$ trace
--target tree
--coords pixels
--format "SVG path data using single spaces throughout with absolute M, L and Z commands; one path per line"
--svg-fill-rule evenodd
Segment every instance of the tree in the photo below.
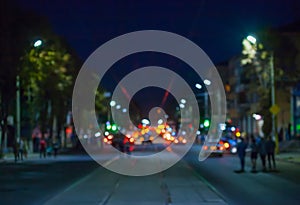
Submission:
M 7 128 L 8 124 L 7 120 L 8 116 L 12 114 L 14 110 L 14 106 L 16 89 L 16 75 L 19 61 L 22 51 L 24 42 L 24 38 L 21 27 L 18 23 L 18 19 L 26 19 L 28 16 L 23 16 L 22 12 L 18 8 L 13 1 L 3 0 L 0 7 L 0 47 L 1 51 L 0 58 L 0 122 L 2 134 L 1 139 L 1 151 L 5 146 L 5 137 L 7 133 Z M 10 145 L 14 139 L 8 138 L 7 144 Z
M 1 139 L 1 148 L 4 148 L 4 140 L 7 128 L 7 117 L 10 115 L 15 115 L 16 89 L 16 76 L 19 75 L 21 83 L 20 92 L 21 94 L 22 108 L 26 108 L 24 105 L 26 100 L 27 107 L 32 111 L 27 118 L 31 120 L 31 123 L 36 123 L 36 113 L 40 114 L 38 120 L 43 123 L 43 127 L 51 125 L 55 116 L 57 116 L 58 125 L 64 124 L 66 110 L 70 110 L 72 90 L 73 83 L 81 62 L 73 50 L 72 51 L 65 41 L 54 34 L 48 21 L 42 16 L 37 15 L 36 13 L 21 10 L 13 3 L 15 1 L 1 0 L 0 25 L 0 46 L 1 50 L 0 59 L 0 122 L 2 134 Z M 43 47 L 34 49 L 33 44 L 38 37 L 45 40 Z M 15 139 L 8 139 L 8 146 L 11 145 L 10 141 Z M 26 109 L 22 109 L 23 118 Z M 25 123 L 24 117 L 20 122 Z
M 49 130 L 52 137 L 52 127 L 55 117 L 58 121 L 58 126 L 61 126 L 65 117 L 70 109 L 70 105 L 74 81 L 78 68 L 76 61 L 57 36 L 50 36 L 46 39 L 42 39 L 43 43 L 38 47 L 31 47 L 22 58 L 22 68 L 20 72 L 20 76 L 25 95 L 27 96 L 27 100 L 31 115 L 32 123 L 38 123 L 41 127 L 42 133 L 45 134 Z M 55 133 L 57 136 L 62 127 L 58 127 L 58 133 Z M 34 122 L 36 114 L 38 117 L 36 122 Z
M 269 110 L 271 106 L 271 86 L 272 88 L 271 79 L 271 65 L 273 58 L 273 53 L 272 53 L 264 48 L 263 44 L 254 42 L 251 42 L 251 39 L 243 39 L 243 57 L 240 63 L 245 67 L 244 72 L 245 76 L 249 79 L 248 92 L 248 96 L 256 96 L 257 101 L 257 105 L 253 107 L 257 110 L 251 110 L 252 114 L 253 113 L 259 112 L 263 117 L 264 121 L 263 130 L 264 134 L 269 135 L 272 131 L 272 116 Z M 275 81 L 278 81 L 281 77 L 283 73 L 282 69 L 275 67 L 276 78 Z

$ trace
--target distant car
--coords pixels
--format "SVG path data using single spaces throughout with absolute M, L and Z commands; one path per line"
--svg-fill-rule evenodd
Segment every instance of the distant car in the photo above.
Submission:
M 129 135 L 125 135 L 119 132 L 120 133 L 110 134 L 103 139 L 104 142 L 111 145 L 120 151 L 125 153 L 129 153 L 133 151 L 135 142 L 135 139 Z
M 186 144 L 187 142 L 187 141 L 184 137 L 180 136 L 174 139 L 176 140 L 172 141 L 176 144 Z
M 222 143 L 218 143 L 215 145 L 203 145 L 203 150 L 209 152 L 207 151 L 211 151 L 211 155 L 209 156 L 215 156 L 222 157 L 224 152 L 224 148 L 225 149 Z
M 143 139 L 141 144 L 144 145 L 152 145 L 152 143 L 153 143 L 149 134 L 148 133 L 143 135 Z
M 231 153 L 232 154 L 236 154 L 237 152 L 237 141 L 231 138 L 227 137 L 222 137 L 220 141 L 221 145 L 222 143 L 225 149 L 225 151 L 227 151 Z
M 144 140 L 142 141 L 142 145 L 152 145 L 152 140 L 148 139 L 150 140 Z

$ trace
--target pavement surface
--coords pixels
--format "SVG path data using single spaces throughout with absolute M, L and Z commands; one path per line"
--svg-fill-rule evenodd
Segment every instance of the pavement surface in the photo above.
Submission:
M 88 204 L 111 205 L 146 205 L 191 204 L 226 204 L 223 198 L 211 187 L 206 183 L 184 162 L 179 162 L 173 167 L 162 173 L 149 176 L 139 177 L 132 177 L 120 175 L 107 171 L 104 175 L 102 170 L 98 169 L 93 172 L 72 185 L 62 192 L 45 203 L 47 205 L 59 205 Z
M 206 181 L 193 169 L 185 161 L 181 161 L 167 170 L 158 174 L 140 177 L 133 177 L 121 175 L 107 170 L 102 167 L 97 168 L 90 173 L 73 182 L 57 194 L 51 197 L 43 204 L 52 205 L 90 204 L 105 205 L 151 205 L 188 204 L 192 205 L 205 204 L 227 204 L 221 195 Z M 61 154 L 56 158 L 52 157 L 40 158 L 38 153 L 30 153 L 25 161 L 19 161 L 15 164 L 36 163 L 54 163 L 60 161 L 69 161 L 77 158 L 71 154 Z M 14 164 L 14 158 L 13 154 L 7 154 L 1 163 Z M 114 163 L 113 159 L 110 163 Z
M 229 203 L 223 195 L 219 192 L 220 188 L 212 184 L 210 178 L 209 183 L 203 176 L 202 171 L 196 171 L 186 161 L 182 160 L 171 168 L 161 173 L 149 176 L 141 177 L 132 177 L 116 174 L 100 167 L 78 179 L 57 193 L 48 198 L 44 204 L 52 205 L 84 204 L 111 205 L 121 205 L 125 204 L 138 205 L 150 205 L 162 204 L 166 205 L 173 204 L 227 204 Z M 30 153 L 27 158 L 22 161 L 17 162 L 17 164 L 28 163 L 47 163 L 69 161 L 73 159 L 76 160 L 76 153 L 69 153 L 65 152 L 60 154 L 57 158 L 52 157 L 40 158 L 38 153 Z M 300 165 L 300 152 L 296 150 L 292 152 L 283 152 L 275 156 L 277 160 L 292 163 L 296 166 Z M 9 153 L 0 162 L 10 164 L 14 164 L 14 159 L 13 154 Z M 261 174 L 257 174 L 255 179 L 259 178 Z M 220 158 L 220 163 L 225 163 Z M 243 180 L 247 179 L 244 174 Z M 207 160 L 207 163 L 212 162 Z
M 293 151 L 295 152 L 291 152 L 285 153 L 285 152 L 277 154 L 275 157 L 276 157 L 276 160 L 285 161 L 285 162 L 289 162 L 293 163 L 298 164 L 300 165 L 300 151 L 298 152 Z

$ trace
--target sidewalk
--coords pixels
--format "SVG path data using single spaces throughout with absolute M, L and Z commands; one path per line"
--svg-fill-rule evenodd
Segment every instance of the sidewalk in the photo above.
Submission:
M 23 161 L 19 160 L 18 161 L 17 163 L 24 162 L 32 161 L 42 159 L 42 160 L 49 159 L 55 159 L 55 156 L 54 158 L 53 154 L 50 156 L 47 155 L 46 158 L 40 158 L 40 154 L 39 153 L 35 153 L 31 152 L 27 154 L 27 158 L 26 159 L 23 155 Z M 5 153 L 3 158 L 0 158 L 0 163 L 8 163 L 15 162 L 14 155 L 12 152 L 7 152 L 9 153 Z M 72 153 L 74 154 L 71 149 L 63 149 L 59 151 L 57 157 L 68 155 L 72 154 Z
M 3 158 L 0 159 L 0 163 L 14 162 L 15 158 L 14 160 L 14 154 L 10 152 L 9 153 L 5 153 Z M 27 156 L 27 158 L 23 157 L 23 161 L 35 160 L 39 159 L 39 153 L 28 153 Z M 21 162 L 21 160 L 18 160 L 18 162 Z
M 288 162 L 300 165 L 300 150 L 299 152 L 295 151 L 293 152 L 283 152 L 276 155 L 275 154 L 275 159 L 281 161 Z
M 279 154 L 275 155 L 276 160 L 288 162 L 296 164 L 300 164 L 300 141 L 293 139 L 295 140 L 284 141 L 279 144 L 279 150 L 280 150 Z

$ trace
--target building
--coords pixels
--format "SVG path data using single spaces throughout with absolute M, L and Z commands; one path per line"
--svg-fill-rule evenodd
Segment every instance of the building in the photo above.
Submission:
M 300 21 L 295 23 L 278 28 L 270 30 L 261 34 L 259 39 L 264 42 L 265 48 L 270 54 L 272 50 L 274 68 L 275 72 L 274 78 L 275 82 L 275 103 L 279 109 L 275 119 L 276 126 L 279 137 L 279 141 L 288 139 L 292 136 L 300 136 L 300 48 Z M 270 102 L 266 103 L 268 107 L 261 109 L 262 103 L 258 93 L 259 86 L 256 74 L 246 75 L 248 69 L 256 69 L 252 66 L 241 66 L 242 54 L 237 56 L 232 57 L 227 63 L 223 63 L 217 66 L 220 74 L 223 80 L 227 99 L 227 115 L 230 122 L 240 128 L 241 131 L 258 135 L 263 135 L 262 128 L 262 122 L 266 114 L 271 115 L 269 109 L 272 106 Z M 262 68 L 265 69 L 265 75 L 270 75 L 270 65 L 267 64 Z M 270 76 L 264 88 L 267 90 L 271 89 Z M 259 75 L 262 73 L 255 73 Z M 265 112 L 261 113 L 263 109 Z

